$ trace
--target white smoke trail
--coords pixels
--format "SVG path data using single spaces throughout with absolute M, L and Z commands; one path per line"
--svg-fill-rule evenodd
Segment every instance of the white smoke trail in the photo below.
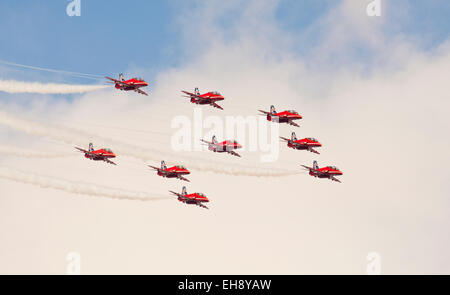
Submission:
M 74 182 L 62 179 L 34 174 L 13 169 L 10 168 L 0 167 L 0 178 L 22 183 L 35 185 L 44 188 L 50 188 L 76 194 L 124 200 L 154 201 L 156 200 L 169 199 L 169 196 L 160 196 L 143 192 L 135 192 L 119 189 L 100 186 L 94 184 L 79 182 Z
M 50 153 L 38 152 L 11 146 L 4 145 L 0 145 L 0 155 L 6 155 L 22 157 L 31 158 L 53 158 L 68 157 L 73 156 L 73 154 L 67 153 Z
M 28 93 L 51 94 L 62 94 L 83 93 L 103 89 L 109 87 L 106 85 L 80 85 L 62 84 L 48 83 L 30 82 L 11 80 L 0 80 L 0 91 L 11 93 Z
M 179 157 L 183 158 L 183 164 L 187 165 L 188 167 L 202 171 L 231 175 L 260 176 L 272 177 L 294 175 L 301 171 L 282 169 L 268 169 L 236 163 L 230 164 L 217 161 L 201 159 L 175 153 L 171 153 L 167 150 L 162 151 L 148 148 L 144 148 L 110 139 L 105 138 L 101 136 L 67 128 L 44 125 L 17 118 L 5 112 L 0 111 L 0 123 L 9 127 L 35 136 L 50 137 L 56 140 L 75 145 L 84 145 L 94 140 L 98 143 L 111 145 L 116 153 L 120 156 L 127 156 L 146 161 L 155 161 L 159 162 L 161 159 L 168 158 Z
M 0 63 L 6 65 L 20 67 L 35 70 L 51 72 L 56 73 L 65 74 L 73 76 L 85 78 L 98 80 L 99 78 L 103 78 L 102 76 L 98 75 L 89 74 L 83 73 L 66 71 L 53 69 L 46 68 L 33 66 L 15 63 L 6 61 L 0 60 Z

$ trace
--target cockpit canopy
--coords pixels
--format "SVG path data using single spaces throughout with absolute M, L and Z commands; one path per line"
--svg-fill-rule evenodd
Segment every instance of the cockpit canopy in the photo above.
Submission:
M 221 95 L 219 92 L 215 91 L 211 91 L 212 94 L 217 95 Z
M 176 168 L 186 170 L 186 168 L 184 166 L 178 165 L 177 164 Z
M 307 139 L 311 141 L 317 142 L 319 141 L 314 138 L 311 137 L 307 138 Z
M 335 166 L 329 166 L 328 168 L 332 170 L 340 170 Z
M 138 81 L 144 81 L 144 79 L 139 77 L 134 77 L 136 78 L 132 78 Z
M 104 148 L 103 150 L 109 153 L 112 153 L 112 150 L 108 148 Z
M 201 197 L 205 197 L 206 199 L 206 196 L 202 193 L 196 193 Z
M 299 113 L 293 110 L 288 110 L 287 112 L 294 114 L 298 115 L 297 114 Z

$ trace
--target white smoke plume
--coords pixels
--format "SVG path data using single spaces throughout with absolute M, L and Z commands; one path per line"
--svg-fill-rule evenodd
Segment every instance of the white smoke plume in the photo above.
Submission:
M 80 85 L 62 84 L 48 83 L 30 82 L 11 80 L 0 80 L 0 91 L 11 93 L 28 93 L 51 94 L 64 94 L 83 93 L 103 89 L 108 87 L 108 85 Z
M 166 196 L 160 196 L 153 194 L 142 192 L 135 192 L 119 189 L 100 186 L 93 184 L 81 182 L 75 182 L 71 181 L 47 176 L 43 176 L 35 174 L 4 167 L 0 167 L 0 178 L 27 184 L 31 184 L 43 188 L 48 188 L 55 189 L 75 194 L 109 198 L 113 199 L 128 200 L 151 201 L 165 199 L 170 199 Z
M 127 156 L 146 161 L 159 161 L 165 158 L 179 157 L 183 159 L 183 162 L 191 168 L 203 171 L 221 174 L 269 177 L 275 177 L 293 175 L 301 173 L 301 171 L 284 169 L 270 169 L 235 163 L 231 164 L 218 161 L 206 160 L 184 155 L 173 152 L 147 148 L 143 148 L 139 146 L 132 145 L 85 132 L 62 127 L 50 126 L 37 123 L 18 118 L 0 110 L 0 124 L 6 125 L 13 129 L 21 131 L 34 136 L 49 137 L 68 144 L 79 145 L 84 145 L 94 140 L 102 144 L 109 144 L 119 156 Z
M 4 145 L 0 145 L 0 155 L 7 155 L 20 157 L 31 158 L 55 158 L 68 157 L 73 156 L 72 154 L 68 153 L 60 153 L 62 152 L 54 153 L 49 153 L 41 152 L 10 146 Z

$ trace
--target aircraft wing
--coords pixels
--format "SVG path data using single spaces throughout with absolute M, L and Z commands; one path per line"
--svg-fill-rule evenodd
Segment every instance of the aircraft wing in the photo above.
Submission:
M 138 88 L 136 88 L 133 90 L 141 94 L 148 96 L 148 94 L 142 90 Z
M 173 194 L 178 197 L 183 198 L 185 199 L 182 194 L 174 192 L 169 190 L 169 192 Z
M 178 175 L 177 178 L 181 179 L 179 180 L 183 180 L 189 182 L 190 182 L 188 179 L 180 175 Z
M 120 80 L 116 79 L 106 76 L 104 77 L 114 82 L 115 83 L 120 84 L 124 86 L 125 86 L 129 85 Z
M 288 142 L 292 141 L 291 140 L 287 138 L 283 137 L 280 137 L 280 139 L 282 139 Z
M 194 97 L 198 99 L 204 99 L 204 98 L 199 96 L 199 95 L 186 91 L 182 90 L 182 92 L 190 97 Z
M 296 127 L 301 127 L 299 125 L 291 120 L 289 120 L 288 123 L 289 124 Z
M 341 183 L 341 181 L 333 176 L 330 176 L 330 180 L 331 179 L 334 181 Z
M 214 102 L 212 102 L 211 105 L 216 108 L 223 110 L 223 108 L 216 103 Z
M 201 141 L 208 144 L 209 145 L 214 144 L 211 142 L 209 142 L 203 139 L 200 139 L 200 141 Z
M 210 209 L 208 207 L 199 202 L 195 204 L 199 205 L 198 206 L 206 209 Z
M 309 151 L 317 154 L 321 154 L 320 153 L 312 148 L 308 148 Z
M 96 156 L 95 154 L 87 150 L 77 147 L 75 147 L 76 149 L 83 153 L 87 154 L 91 156 Z
M 237 153 L 238 152 L 232 151 L 226 151 L 232 155 L 239 157 L 240 157 L 242 156 Z
M 157 167 L 149 165 L 147 166 L 159 172 L 161 169 Z
M 303 167 L 311 171 L 315 171 L 316 170 L 311 167 L 306 166 L 304 165 L 300 165 Z
M 78 147 L 74 147 L 81 152 L 85 153 L 89 153 L 90 152 L 86 150 Z
M 106 158 L 104 158 L 104 161 L 110 164 L 117 165 L 117 164 Z
M 304 165 L 300 165 L 303 167 L 309 170 L 310 171 L 314 172 L 315 173 L 324 175 L 328 173 L 322 172 L 311 167 L 306 166 Z
M 261 110 L 257 110 L 260 112 L 266 115 L 271 114 L 269 112 Z

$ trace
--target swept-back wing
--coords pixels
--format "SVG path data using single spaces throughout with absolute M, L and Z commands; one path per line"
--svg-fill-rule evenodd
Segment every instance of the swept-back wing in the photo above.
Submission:
M 314 168 L 303 165 L 300 165 L 303 167 L 309 170 L 310 171 L 314 172 L 315 173 L 323 175 L 327 175 L 327 173 L 314 169 Z
M 241 155 L 234 151 L 226 151 L 232 155 L 239 157 L 241 157 Z
M 169 192 L 180 198 L 185 199 L 186 199 L 182 194 L 172 191 L 169 190 Z
M 86 150 L 78 147 L 74 147 L 81 152 L 88 153 L 90 152 Z
M 189 182 L 190 182 L 188 179 L 180 175 L 178 175 L 177 178 L 181 179 L 179 180 L 183 180 Z
M 308 148 L 309 151 L 317 154 L 321 154 L 319 152 L 312 148 Z
M 194 97 L 198 99 L 202 99 L 204 98 L 196 94 L 186 91 L 182 90 L 181 92 L 182 92 L 190 97 Z
M 331 179 L 334 181 L 341 183 L 341 181 L 333 176 L 330 176 L 330 180 Z
M 91 156 L 96 156 L 95 154 L 87 150 L 77 147 L 74 147 L 81 152 Z
M 138 88 L 137 88 L 133 90 L 141 94 L 148 96 L 148 94 L 142 90 Z
M 117 165 L 117 164 L 106 158 L 104 158 L 104 161 L 110 164 Z
M 210 209 L 209 208 L 201 203 L 196 203 L 198 206 L 206 209 Z
M 160 172 L 161 169 L 159 167 L 155 167 L 155 166 L 148 165 L 148 167 L 149 167 L 159 172 Z
M 214 143 L 204 140 L 205 139 L 201 139 L 199 140 L 207 144 L 211 145 Z
M 289 120 L 288 123 L 289 124 L 296 127 L 301 127 L 299 125 L 291 120 Z
M 119 80 L 106 76 L 104 77 L 118 84 L 120 84 L 124 86 L 125 86 L 129 85 L 123 82 L 124 81 Z
M 223 108 L 214 102 L 212 102 L 211 105 L 216 108 L 223 110 Z

